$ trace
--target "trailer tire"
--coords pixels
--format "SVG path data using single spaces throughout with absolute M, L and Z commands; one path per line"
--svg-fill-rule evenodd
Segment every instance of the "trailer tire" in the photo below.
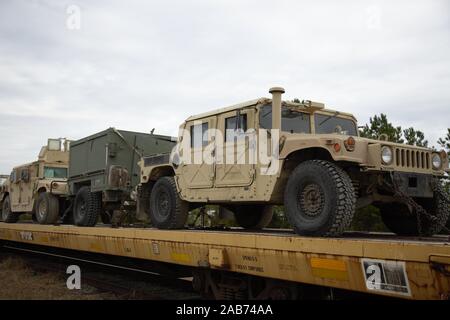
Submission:
M 152 224 L 156 227 L 162 229 L 176 229 L 183 228 L 186 222 L 189 208 L 188 203 L 180 198 L 175 181 L 173 177 L 162 177 L 154 184 L 150 197 L 150 215 Z
M 240 205 L 234 207 L 232 211 L 234 212 L 235 219 L 239 226 L 246 229 L 252 229 L 257 230 L 265 228 L 271 222 L 273 215 L 273 206 L 269 205 Z
M 419 232 L 416 214 L 410 212 L 407 206 L 401 203 L 391 203 L 387 204 L 382 204 L 378 205 L 383 222 L 390 231 L 398 235 L 405 236 L 415 236 L 419 235 Z M 434 198 L 430 199 L 415 199 L 429 214 L 434 216 L 437 219 L 433 222 L 426 218 L 421 218 L 422 234 L 424 236 L 431 236 L 440 232 L 444 227 L 449 218 L 450 212 L 449 204 L 439 195 L 435 194 Z
M 45 192 L 41 192 L 38 197 L 35 207 L 35 218 L 39 224 L 53 224 L 57 222 L 59 215 L 59 201 L 57 197 L 52 194 Z
M 284 196 L 284 204 L 286 216 L 297 234 L 308 236 L 340 236 L 345 230 L 349 228 L 353 218 L 355 210 L 356 198 L 352 182 L 348 174 L 335 164 L 328 161 L 320 160 L 313 160 L 303 162 L 296 167 L 291 174 L 286 186 Z
M 94 226 L 102 209 L 102 200 L 101 193 L 97 192 L 91 192 L 89 185 L 80 188 L 76 195 L 74 205 L 73 212 L 73 216 L 74 224 L 78 226 Z
M 6 223 L 15 223 L 19 220 L 20 214 L 15 213 L 11 211 L 11 208 L 9 195 L 8 195 L 4 198 L 2 206 L 2 213 L 1 218 L 2 216 L 2 221 Z

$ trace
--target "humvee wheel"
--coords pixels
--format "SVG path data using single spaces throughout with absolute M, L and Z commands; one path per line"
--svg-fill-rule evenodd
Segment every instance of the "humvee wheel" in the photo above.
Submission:
M 387 204 L 382 204 L 378 205 L 383 222 L 390 231 L 398 235 L 407 236 L 415 236 L 419 235 L 418 223 L 416 214 L 410 212 L 407 206 L 401 203 L 391 203 Z M 450 212 L 448 203 L 439 195 L 435 194 L 435 197 L 431 199 L 414 199 L 419 204 L 432 216 L 436 217 L 436 221 L 431 221 L 425 217 L 421 217 L 421 230 L 423 236 L 431 236 L 440 232 L 443 228 L 449 218 Z
M 102 209 L 102 202 L 101 193 L 95 192 L 91 192 L 89 186 L 83 186 L 78 192 L 75 198 L 74 206 L 73 211 L 73 216 L 74 224 L 78 226 L 93 226 L 96 224 L 98 216 Z
M 174 178 L 172 177 L 162 177 L 154 184 L 150 197 L 150 219 L 153 225 L 161 229 L 176 229 L 184 227 L 187 219 L 188 209 L 188 203 L 182 200 L 179 196 Z
M 8 223 L 14 223 L 18 221 L 20 215 L 11 211 L 10 199 L 9 196 L 6 196 L 3 202 L 2 208 L 2 212 L 1 217 L 3 222 Z
M 52 224 L 57 222 L 59 215 L 59 202 L 58 198 L 51 194 L 46 192 L 41 192 L 36 202 L 35 210 L 35 214 L 36 221 L 40 224 Z
M 246 229 L 260 229 L 264 228 L 271 222 L 273 215 L 273 206 L 269 205 L 240 205 L 234 207 L 232 211 L 234 212 L 235 219 L 239 226 Z
M 294 228 L 295 232 L 301 235 L 312 236 L 339 236 L 350 226 L 355 210 L 356 197 L 351 180 L 347 173 L 336 165 L 330 162 L 321 160 L 312 160 L 303 162 L 296 167 L 292 173 L 286 185 L 284 197 L 284 205 L 286 214 L 289 221 Z

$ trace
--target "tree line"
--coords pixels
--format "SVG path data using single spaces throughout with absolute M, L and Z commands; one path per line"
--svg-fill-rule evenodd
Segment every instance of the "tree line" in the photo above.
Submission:
M 372 118 L 370 118 L 369 123 L 362 127 L 360 127 L 360 136 L 373 139 L 377 139 L 382 135 L 386 135 L 389 141 L 422 147 L 429 147 L 429 141 L 425 139 L 425 135 L 423 131 L 411 127 L 404 129 L 400 126 L 394 126 L 388 119 L 386 115 L 382 113 L 381 115 L 376 115 Z M 448 128 L 445 136 L 438 139 L 437 144 L 448 152 L 450 153 L 450 128 Z

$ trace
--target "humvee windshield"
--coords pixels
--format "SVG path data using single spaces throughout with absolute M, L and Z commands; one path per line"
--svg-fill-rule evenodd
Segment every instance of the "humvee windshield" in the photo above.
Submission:
M 44 167 L 44 178 L 67 178 L 67 168 L 62 168 L 48 167 Z
M 348 135 L 353 136 L 357 136 L 357 131 L 356 124 L 352 120 L 343 118 L 337 117 L 337 114 L 333 115 L 329 115 L 315 114 L 315 134 L 327 134 L 336 133 Z
M 315 128 L 315 134 L 329 134 L 336 133 L 354 136 L 358 135 L 355 122 L 349 119 L 338 117 L 339 113 L 332 115 L 314 114 Z M 311 133 L 310 114 L 308 113 L 292 110 L 285 106 L 282 106 L 282 131 L 293 133 Z M 260 127 L 264 129 L 272 129 L 272 107 L 270 104 L 261 106 L 259 116 Z
M 281 113 L 282 120 L 282 131 L 293 133 L 311 133 L 310 116 L 309 114 L 304 112 L 294 111 L 290 109 L 283 105 Z M 259 121 L 260 119 L 260 127 L 264 129 L 272 129 L 272 105 L 265 105 L 261 107 L 260 112 Z

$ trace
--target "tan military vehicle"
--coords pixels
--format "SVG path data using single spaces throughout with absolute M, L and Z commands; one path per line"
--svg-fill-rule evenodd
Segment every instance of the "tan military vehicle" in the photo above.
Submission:
M 67 171 L 69 159 L 69 141 L 60 139 L 49 139 L 47 146 L 42 147 L 37 161 L 19 166 L 15 167 L 10 174 L 9 178 L 3 186 L 3 190 L 0 193 L 0 203 L 2 210 L 1 215 L 2 221 L 10 223 L 17 222 L 21 214 L 27 213 L 32 214 L 33 220 L 41 224 L 49 224 L 56 223 L 61 214 L 66 208 L 67 203 L 66 199 L 68 193 L 67 182 Z
M 0 175 L 0 199 L 3 199 L 5 195 L 8 191 L 8 184 L 9 176 L 7 175 Z M 0 215 L 1 217 L 2 208 L 0 205 Z
M 149 215 L 154 225 L 160 228 L 183 228 L 189 210 L 207 204 L 218 204 L 234 213 L 237 223 L 243 227 L 256 229 L 265 227 L 271 221 L 273 205 L 284 205 L 285 213 L 297 233 L 312 236 L 336 236 L 342 234 L 351 224 L 356 208 L 373 204 L 379 208 L 384 222 L 394 232 L 401 235 L 432 234 L 439 232 L 449 217 L 449 207 L 441 190 L 440 181 L 448 167 L 447 154 L 443 152 L 381 140 L 372 140 L 359 137 L 356 119 L 351 114 L 325 109 L 323 104 L 309 101 L 297 103 L 282 100 L 283 88 L 271 88 L 272 99 L 262 98 L 188 118 L 180 127 L 179 142 L 170 155 L 161 155 L 140 159 L 141 181 L 138 210 Z M 225 154 L 235 161 L 223 160 Z

